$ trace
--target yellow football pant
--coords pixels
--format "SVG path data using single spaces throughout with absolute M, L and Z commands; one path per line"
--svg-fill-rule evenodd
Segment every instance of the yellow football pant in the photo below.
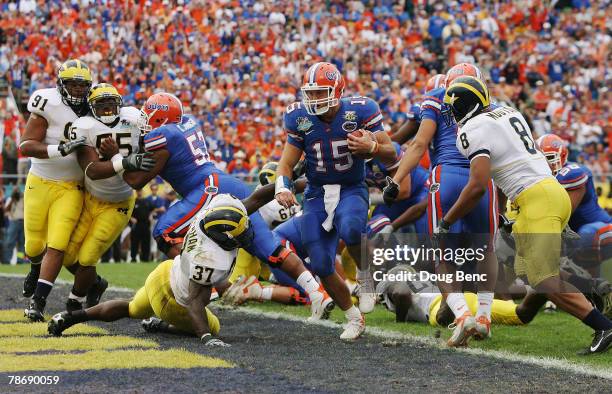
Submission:
M 519 318 L 516 311 L 518 305 L 511 301 L 494 299 L 492 304 L 491 315 L 491 319 L 492 323 L 511 325 L 522 325 L 524 324 Z M 442 300 L 442 295 L 436 297 L 430 306 L 429 317 L 429 324 L 433 326 L 437 326 L 439 325 L 436 319 Z M 478 303 L 477 294 L 466 292 L 464 295 L 468 306 L 473 315 L 476 313 L 478 308 Z
M 65 253 L 63 262 L 64 266 L 69 266 L 78 261 L 81 266 L 94 266 L 105 252 L 126 227 L 130 219 L 135 202 L 134 196 L 124 201 L 115 203 L 107 202 L 98 199 L 86 191 L 84 201 L 84 205 L 77 225 L 73 233 Z
M 268 265 L 262 262 L 256 257 L 252 255 L 243 249 L 239 249 L 237 256 L 236 263 L 229 279 L 230 283 L 234 283 L 238 277 L 243 276 L 247 278 L 251 276 L 268 280 L 270 276 L 270 271 Z
M 83 201 L 82 183 L 75 181 L 57 181 L 47 180 L 30 173 L 27 177 L 24 198 L 24 216 L 25 250 L 27 255 L 33 257 L 42 254 L 46 246 L 61 251 L 65 251 L 82 209 Z
M 526 276 L 530 285 L 535 286 L 548 278 L 559 275 L 560 269 L 560 258 L 562 242 L 561 233 L 567 224 L 571 213 L 571 202 L 565 189 L 554 179 L 550 178 L 541 181 L 520 193 L 513 204 L 517 211 L 515 224 L 513 226 L 513 235 L 516 241 L 515 273 L 519 276 Z
M 155 315 L 167 322 L 175 326 L 182 331 L 194 333 L 191 322 L 187 309 L 177 303 L 173 295 L 170 283 L 170 271 L 174 260 L 167 260 L 159 265 L 156 269 L 149 274 L 145 282 L 145 285 L 139 289 L 134 297 L 129 304 L 129 317 L 136 319 L 144 319 Z M 220 323 L 218 318 L 207 308 L 205 308 L 208 320 L 210 331 L 213 335 L 217 335 L 220 330 Z

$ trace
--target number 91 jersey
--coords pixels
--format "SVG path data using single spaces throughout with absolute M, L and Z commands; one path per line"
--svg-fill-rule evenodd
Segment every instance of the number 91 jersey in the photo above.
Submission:
M 514 201 L 520 192 L 532 185 L 546 178 L 552 178 L 552 173 L 545 158 L 541 152 L 537 150 L 529 127 L 520 112 L 510 107 L 499 107 L 492 111 L 482 113 L 470 119 L 461 127 L 457 136 L 456 145 L 458 149 L 470 162 L 477 157 L 484 156 L 490 158 L 492 176 L 496 184 L 510 200 Z
M 173 293 L 178 304 L 186 307 L 189 301 L 189 287 L 190 281 L 207 286 L 214 286 L 220 284 L 229 277 L 236 261 L 237 250 L 227 251 L 223 249 L 203 233 L 199 226 L 200 217 L 196 217 L 189 229 L 184 239 L 181 255 L 175 257 L 171 270 L 170 281 Z
M 94 147 L 101 160 L 100 148 L 102 141 L 109 137 L 113 138 L 117 143 L 119 147 L 119 153 L 125 157 L 138 150 L 140 131 L 134 121 L 140 118 L 140 110 L 134 107 L 124 107 L 120 109 L 119 120 L 115 124 L 110 126 L 103 123 L 91 116 L 82 117 L 75 121 L 69 131 L 71 139 L 76 139 L 81 137 L 85 137 L 87 146 Z M 100 200 L 108 202 L 119 202 L 124 201 L 131 197 L 133 193 L 132 189 L 123 179 L 121 173 L 109 178 L 97 180 L 93 180 L 86 176 L 85 179 L 85 187 L 88 192 Z
M 301 102 L 295 102 L 287 107 L 284 117 L 284 127 L 288 135 L 287 142 L 304 151 L 306 159 L 306 174 L 309 185 L 320 186 L 328 184 L 355 185 L 365 181 L 365 161 L 351 154 L 348 147 L 347 135 L 359 129 L 364 129 L 375 133 L 383 130 L 383 117 L 377 103 L 368 97 L 350 97 L 341 99 L 339 103 L 339 109 L 331 123 L 324 122 L 317 116 L 308 114 Z
M 67 105 L 63 103 L 61 96 L 56 88 L 49 88 L 35 91 L 30 98 L 27 107 L 29 112 L 42 117 L 46 120 L 48 125 L 43 143 L 51 145 L 56 145 L 63 141 L 68 141 L 70 138 L 68 133 L 71 126 L 78 117 L 72 109 Z M 83 173 L 77 161 L 76 154 L 72 153 L 64 157 L 60 157 L 44 159 L 31 158 L 32 165 L 30 171 L 35 175 L 45 179 L 61 181 L 81 181 L 83 177 Z

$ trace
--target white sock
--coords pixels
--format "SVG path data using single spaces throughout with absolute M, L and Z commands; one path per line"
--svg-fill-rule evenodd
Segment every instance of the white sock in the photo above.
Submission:
M 465 312 L 470 312 L 468 307 L 463 293 L 450 293 L 447 298 L 446 301 L 448 305 L 451 309 L 453 313 L 457 318 L 462 316 Z
M 71 291 L 68 298 L 70 299 L 74 299 L 81 303 L 82 303 L 86 300 L 86 296 L 80 297 L 76 295 L 72 292 Z
M 350 308 L 345 311 L 344 311 L 346 319 L 349 321 L 353 320 L 357 320 L 361 319 L 361 313 L 359 309 L 354 305 L 353 304 Z
M 320 285 L 313 276 L 310 271 L 306 270 L 300 274 L 296 281 L 298 285 L 304 289 L 309 296 L 310 294 L 318 291 Z
M 261 299 L 264 300 L 271 300 L 272 298 L 273 290 L 274 288 L 270 286 L 271 287 L 263 287 L 261 295 Z
M 476 317 L 482 316 L 482 315 L 486 316 L 489 321 L 491 320 L 491 309 L 494 297 L 494 292 L 478 292 L 477 295 L 478 301 L 478 305 Z

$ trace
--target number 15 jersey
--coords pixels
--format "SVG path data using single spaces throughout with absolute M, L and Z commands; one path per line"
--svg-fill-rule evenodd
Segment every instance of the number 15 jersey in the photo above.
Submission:
M 491 170 L 494 181 L 507 197 L 512 201 L 525 189 L 546 178 L 552 178 L 552 173 L 545 158 L 541 152 L 537 150 L 529 127 L 520 112 L 510 107 L 500 107 L 492 111 L 482 113 L 467 121 L 464 126 L 460 128 L 456 142 L 457 148 L 470 161 L 481 156 L 489 157 L 491 161 Z

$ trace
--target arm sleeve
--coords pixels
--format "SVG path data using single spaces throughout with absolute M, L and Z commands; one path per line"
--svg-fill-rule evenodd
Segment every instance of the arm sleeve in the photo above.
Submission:
M 304 138 L 303 133 L 297 130 L 297 123 L 294 115 L 288 110 L 285 113 L 283 118 L 284 128 L 287 134 L 287 142 L 296 147 L 304 151 Z
M 437 122 L 442 110 L 442 102 L 438 98 L 431 96 L 425 96 L 422 101 L 420 107 L 419 111 L 420 119 L 429 119 Z
M 40 92 L 42 91 L 36 90 L 30 97 L 27 106 L 27 110 L 31 113 L 33 113 L 48 119 L 47 114 L 51 105 L 47 103 L 45 106 L 44 100 L 46 100 L 45 95 Z
M 146 134 L 143 140 L 144 144 L 145 151 L 154 151 L 163 148 L 165 148 L 167 144 L 167 140 L 166 136 L 163 132 L 163 127 L 152 131 Z
M 368 130 L 374 133 L 384 130 L 383 120 L 383 116 L 381 112 L 378 104 L 373 100 L 368 98 L 366 101 L 364 110 L 363 111 L 362 119 L 361 128 Z
M 567 190 L 574 190 L 579 188 L 583 185 L 588 182 L 588 174 L 585 169 L 575 164 L 571 164 L 571 165 L 564 167 L 556 176 L 560 184 Z

